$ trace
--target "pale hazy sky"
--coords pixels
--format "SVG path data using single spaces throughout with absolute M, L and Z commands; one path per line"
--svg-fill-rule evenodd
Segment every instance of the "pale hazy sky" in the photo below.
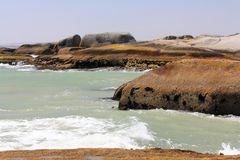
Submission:
M 49 42 L 58 40 L 76 33 L 82 36 L 87 33 L 110 32 L 130 32 L 139 40 L 147 40 L 154 39 L 168 35 L 172 35 L 191 34 L 195 35 L 202 34 L 231 34 L 240 32 L 240 0 L 0 0 L 0 44 L 31 42 Z

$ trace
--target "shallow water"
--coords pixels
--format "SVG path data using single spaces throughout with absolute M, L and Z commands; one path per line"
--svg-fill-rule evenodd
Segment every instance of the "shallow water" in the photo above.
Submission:
M 195 113 L 159 110 L 141 111 L 121 111 L 117 110 L 117 102 L 110 99 L 117 87 L 126 82 L 140 76 L 144 72 L 124 71 L 114 71 L 107 69 L 87 71 L 76 70 L 60 71 L 48 71 L 50 70 L 37 71 L 33 66 L 21 66 L 23 65 L 11 66 L 0 63 L 0 150 L 31 149 L 43 149 L 80 148 L 84 147 L 91 148 L 141 148 L 152 147 L 169 148 L 188 149 L 203 152 L 217 153 L 222 152 L 226 154 L 240 154 L 240 118 L 232 116 L 222 117 L 217 117 L 210 115 Z

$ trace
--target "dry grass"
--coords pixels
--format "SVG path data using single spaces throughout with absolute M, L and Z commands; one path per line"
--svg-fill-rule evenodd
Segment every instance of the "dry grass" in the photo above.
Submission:
M 215 159 L 222 160 L 229 160 L 238 159 L 238 156 L 222 156 L 206 154 L 202 154 L 190 151 L 172 150 L 153 149 L 139 150 L 114 149 L 102 149 L 85 149 L 63 150 L 49 150 L 27 151 L 16 151 L 0 152 L 0 159 L 3 160 L 15 159 L 38 160 L 46 160 L 44 159 L 53 160 L 64 160 L 68 159 L 81 160 L 201 160 L 199 159 L 211 160 Z
M 240 61 L 222 60 L 211 60 L 201 59 L 195 60 L 191 60 L 183 60 L 172 63 L 167 64 L 167 65 L 147 74 L 150 76 L 143 76 L 138 79 L 142 80 L 135 80 L 134 83 L 139 81 L 144 84 L 143 82 L 148 82 L 149 85 L 153 84 L 152 85 L 162 91 L 172 91 L 176 90 L 180 92 L 192 93 L 193 92 L 202 92 L 202 93 L 206 92 L 210 93 L 211 92 L 225 92 L 229 93 L 231 92 L 235 93 L 240 90 Z
M 117 44 L 107 45 L 80 50 L 71 52 L 74 55 L 104 55 L 108 54 L 111 55 L 124 54 L 124 56 L 130 57 L 134 55 L 138 55 L 141 59 L 141 56 L 146 57 L 148 56 L 158 58 L 170 57 L 181 58 L 185 58 L 189 57 L 194 58 L 200 58 L 198 57 L 207 58 L 212 57 L 219 58 L 223 58 L 224 56 L 219 51 L 219 53 L 207 50 L 194 48 L 175 48 L 162 45 L 151 45 L 143 43 L 139 43 L 135 44 Z
M 96 48 L 99 50 L 105 50 L 120 51 L 136 51 L 143 52 L 141 51 L 149 52 L 153 52 L 160 51 L 156 48 L 152 47 L 148 47 L 139 45 L 127 44 L 115 44 L 111 45 L 107 45 L 99 47 Z
M 12 55 L 0 54 L 0 61 L 12 61 L 10 60 L 15 61 L 19 61 L 28 60 L 32 59 L 32 57 L 25 55 Z

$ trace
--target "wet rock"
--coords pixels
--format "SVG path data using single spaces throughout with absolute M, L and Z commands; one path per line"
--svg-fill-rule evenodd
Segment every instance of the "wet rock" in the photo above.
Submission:
M 114 44 L 125 43 L 136 42 L 135 38 L 129 33 L 103 33 L 99 34 L 89 34 L 84 36 L 81 42 L 81 45 L 79 46 L 87 48 L 101 45 L 106 44 Z
M 228 115 L 226 114 L 240 115 L 240 61 L 220 60 L 181 60 L 183 61 L 172 62 L 160 67 L 160 68 L 153 70 L 136 79 L 125 84 L 118 88 L 115 93 L 113 99 L 119 100 L 119 109 L 123 110 L 130 109 L 154 109 L 158 108 L 180 110 L 184 110 L 196 112 L 208 113 L 218 115 Z

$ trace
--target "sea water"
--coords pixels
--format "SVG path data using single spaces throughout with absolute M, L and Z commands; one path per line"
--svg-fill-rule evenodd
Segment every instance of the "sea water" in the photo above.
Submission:
M 217 116 L 195 113 L 166 110 L 150 110 L 148 111 L 140 110 L 118 111 L 118 102 L 111 100 L 116 88 L 122 84 L 144 74 L 144 72 L 128 71 L 115 71 L 111 69 L 79 70 L 56 71 L 44 70 L 36 70 L 33 66 L 27 65 L 21 65 L 12 66 L 4 64 L 0 64 L 0 150 L 39 149 L 61 149 L 84 148 L 151 148 L 186 149 L 200 152 L 232 154 L 240 154 L 240 118 L 233 116 Z

